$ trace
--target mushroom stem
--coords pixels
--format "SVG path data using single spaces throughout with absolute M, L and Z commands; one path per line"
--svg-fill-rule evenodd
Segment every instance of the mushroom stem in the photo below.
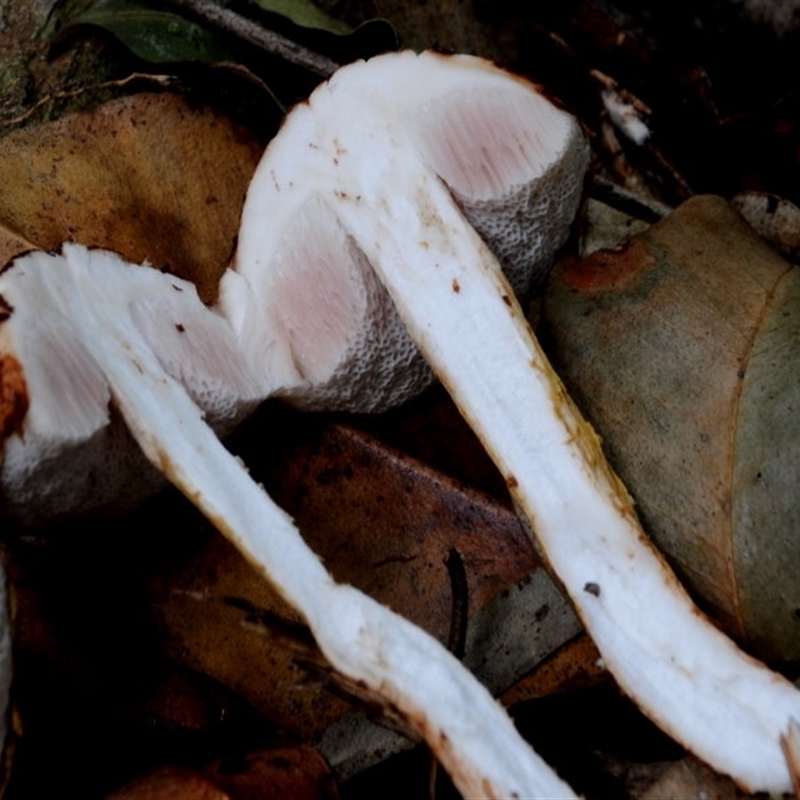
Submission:
M 552 772 L 520 737 L 506 713 L 483 686 L 434 638 L 354 588 L 336 583 L 304 541 L 292 521 L 248 475 L 245 467 L 223 446 L 182 384 L 168 373 L 135 322 L 121 312 L 114 296 L 121 290 L 115 280 L 95 280 L 85 271 L 85 249 L 65 247 L 67 265 L 51 265 L 49 284 L 57 285 L 56 270 L 68 267 L 82 291 L 61 294 L 69 303 L 69 318 L 81 327 L 81 340 L 106 378 L 113 400 L 147 458 L 185 494 L 305 618 L 323 652 L 337 670 L 363 684 L 397 709 L 419 730 L 465 796 L 500 797 L 575 797 L 570 788 Z
M 355 236 L 391 295 L 411 335 L 499 467 L 521 512 L 527 517 L 552 568 L 562 582 L 618 684 L 657 724 L 719 771 L 726 773 L 750 791 L 789 792 L 793 785 L 780 744 L 792 717 L 800 718 L 800 693 L 788 682 L 742 652 L 700 613 L 640 527 L 629 495 L 603 457 L 598 437 L 577 410 L 538 344 L 494 257 L 459 213 L 441 182 L 429 173 L 410 176 L 403 169 L 393 171 L 388 155 L 380 174 L 358 187 L 365 206 L 382 210 L 368 225 L 346 204 L 338 209 L 341 221 Z M 407 197 L 425 197 L 422 213 L 408 213 Z M 424 242 L 424 259 L 417 243 Z

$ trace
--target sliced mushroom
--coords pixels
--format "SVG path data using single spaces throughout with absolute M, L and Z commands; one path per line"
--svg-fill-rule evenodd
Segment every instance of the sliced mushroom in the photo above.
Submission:
M 462 213 L 498 257 L 514 290 L 523 296 L 542 284 L 555 251 L 564 241 L 580 200 L 588 148 L 574 117 L 558 109 L 530 84 L 475 57 L 404 52 L 384 56 L 341 69 L 288 117 L 251 182 L 241 224 L 234 266 L 221 280 L 220 307 L 233 324 L 255 364 L 265 364 L 275 377 L 276 392 L 305 408 L 343 408 L 362 412 L 382 410 L 408 398 L 430 383 L 431 376 L 373 267 L 390 256 L 378 254 L 404 240 L 413 257 L 448 240 L 457 248 L 467 230 L 472 244 L 461 246 L 471 259 L 481 239 L 463 222 Z M 469 287 L 452 274 L 447 279 L 448 294 L 467 296 Z M 375 222 L 369 243 L 362 236 L 369 218 Z M 453 222 L 438 218 L 439 206 L 447 207 Z
M 6 444 L 1 482 L 10 509 L 35 519 L 94 502 L 93 491 L 109 503 L 124 491 L 124 475 L 138 466 L 127 461 L 131 435 L 147 458 L 195 503 L 305 618 L 331 664 L 400 711 L 418 729 L 466 797 L 574 797 L 573 793 L 522 740 L 505 711 L 463 666 L 434 639 L 353 588 L 336 585 L 290 521 L 223 446 L 203 417 L 223 429 L 275 390 L 316 405 L 378 408 L 416 392 L 430 378 L 381 284 L 342 227 L 330 236 L 317 224 L 320 216 L 337 223 L 325 200 L 318 208 L 313 198 L 291 217 L 293 228 L 277 243 L 285 264 L 306 269 L 303 286 L 289 275 L 267 287 L 252 288 L 247 274 L 227 274 L 221 314 L 202 305 L 190 285 L 150 269 L 126 264 L 110 253 L 65 244 L 61 256 L 36 252 L 17 259 L 0 277 L 5 316 L 0 332 Z M 553 134 L 544 129 L 544 143 L 535 131 L 541 99 L 535 91 L 478 61 L 464 60 L 465 74 L 446 60 L 432 60 L 453 78 L 445 88 L 471 101 L 470 82 L 486 74 L 491 92 L 510 94 L 499 106 L 488 94 L 483 100 L 497 111 L 515 109 L 506 142 L 515 147 L 478 182 L 465 178 L 458 187 L 476 220 L 507 229 L 542 263 L 564 236 L 578 199 L 586 149 L 573 121 L 558 111 Z M 529 236 L 515 216 L 521 209 L 544 215 L 551 198 L 534 191 L 535 179 L 558 174 L 558 167 L 541 176 L 541 152 L 562 141 L 559 131 L 571 141 L 573 164 L 564 168 L 568 199 Z M 528 163 L 529 173 L 504 213 L 487 215 L 483 204 L 505 194 L 505 175 L 515 163 Z M 350 253 L 347 269 L 337 282 L 324 270 L 331 255 Z M 473 119 L 463 110 L 451 120 L 437 120 L 433 105 L 429 115 L 445 132 Z M 412 82 L 421 79 L 414 57 L 402 56 Z M 251 306 L 267 290 L 273 312 Z M 453 174 L 461 167 L 445 152 L 437 156 Z M 479 142 L 492 133 L 485 125 L 477 131 Z M 420 123 L 418 136 L 437 138 Z M 295 349 L 298 336 L 305 336 L 306 349 Z M 237 323 L 236 336 L 226 317 Z
M 789 792 L 793 786 L 780 745 L 792 717 L 800 718 L 800 693 L 787 681 L 744 654 L 702 616 L 643 533 L 626 490 L 605 461 L 596 435 L 575 408 L 537 343 L 497 261 L 469 221 L 499 233 L 518 214 L 531 216 L 516 232 L 528 230 L 534 256 L 561 242 L 577 201 L 587 149 L 573 120 L 525 85 L 474 59 L 406 54 L 381 57 L 342 69 L 291 114 L 269 147 L 251 185 L 242 218 L 235 272 L 223 278 L 222 305 L 252 357 L 280 375 L 283 394 L 308 405 L 329 404 L 344 380 L 364 381 L 344 399 L 359 406 L 381 407 L 403 397 L 417 380 L 407 342 L 393 350 L 398 324 L 370 270 L 378 276 L 415 344 L 441 379 L 503 473 L 512 494 L 622 689 L 657 723 L 696 754 L 752 791 Z
M 149 466 L 120 417 L 103 365 L 104 351 L 123 352 L 138 345 L 145 352 L 156 352 L 165 369 L 184 385 L 219 434 L 225 434 L 263 399 L 265 391 L 237 349 L 237 343 L 226 321 L 203 306 L 192 283 L 150 269 L 127 264 L 111 253 L 64 244 L 62 257 L 35 251 L 13 262 L 0 277 L 4 323 L 0 327 L 0 372 L 4 402 L 0 407 L 5 440 L 1 475 L 5 510 L 30 525 L 66 516 L 134 504 L 163 484 L 163 476 Z

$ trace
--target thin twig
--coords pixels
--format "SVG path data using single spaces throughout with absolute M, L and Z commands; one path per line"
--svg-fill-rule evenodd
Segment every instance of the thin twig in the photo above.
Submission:
M 6 120 L 0 120 L 0 129 L 16 126 L 26 121 L 42 107 L 54 101 L 74 98 L 90 92 L 94 92 L 106 89 L 121 88 L 132 82 L 139 80 L 152 82 L 162 87 L 170 87 L 178 83 L 178 79 L 169 75 L 157 75 L 135 72 L 124 78 L 106 81 L 100 83 L 80 87 L 75 89 L 58 91 L 41 98 L 31 107 L 19 116 Z
M 308 70 L 324 78 L 328 77 L 339 68 L 339 64 L 328 58 L 304 47 L 273 31 L 266 30 L 255 22 L 231 10 L 217 5 L 211 0 L 166 0 L 166 4 L 188 11 L 202 21 L 216 28 L 232 34 L 243 40 L 260 48 L 270 54 L 275 55 L 295 65 Z
M 448 650 L 456 656 L 459 660 L 463 660 L 466 648 L 469 597 L 467 576 L 462 556 L 454 546 L 449 552 L 445 562 L 448 572 L 451 590 L 451 622 L 447 645 Z
M 648 223 L 655 224 L 668 215 L 674 208 L 650 196 L 635 192 L 613 182 L 601 174 L 593 174 L 587 182 L 587 192 L 588 196 L 630 216 Z

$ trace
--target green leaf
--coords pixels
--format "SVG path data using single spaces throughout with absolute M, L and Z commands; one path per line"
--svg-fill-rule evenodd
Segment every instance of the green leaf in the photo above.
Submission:
M 222 37 L 206 28 L 169 11 L 160 10 L 132 0 L 101 0 L 70 21 L 67 25 L 89 24 L 98 26 L 109 32 L 140 58 L 152 63 L 164 63 L 188 61 L 211 63 L 236 59 L 236 51 Z
M 299 26 L 327 31 L 337 35 L 346 35 L 352 32 L 352 28 L 344 22 L 332 18 L 315 5 L 311 0 L 254 0 L 255 4 L 263 10 L 283 16 Z

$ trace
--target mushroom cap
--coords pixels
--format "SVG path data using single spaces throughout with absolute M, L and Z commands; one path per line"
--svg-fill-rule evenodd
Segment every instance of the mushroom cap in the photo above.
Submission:
M 384 55 L 344 67 L 291 112 L 264 155 L 251 183 L 243 211 L 234 268 L 223 277 L 219 305 L 231 321 L 253 364 L 261 364 L 271 374 L 276 393 L 305 408 L 379 412 L 409 398 L 431 383 L 432 375 L 407 333 L 388 295 L 375 276 L 359 240 L 360 234 L 345 222 L 341 207 L 365 202 L 360 191 L 387 162 L 410 171 L 431 171 L 445 184 L 467 220 L 494 251 L 518 294 L 541 285 L 555 251 L 563 244 L 580 199 L 589 148 L 575 119 L 551 103 L 534 85 L 476 57 L 404 52 Z M 408 215 L 425 214 L 425 197 L 408 197 Z M 420 257 L 424 257 L 425 242 L 419 242 Z
M 215 429 L 223 435 L 263 398 L 263 391 L 237 350 L 232 331 L 224 319 L 201 303 L 193 284 L 150 268 L 128 264 L 115 254 L 66 243 L 60 255 L 36 251 L 15 259 L 0 276 L 0 294 L 5 318 L 0 324 L 0 371 L 6 439 L 0 481 L 5 509 L 28 524 L 81 513 L 130 507 L 162 486 L 165 479 L 149 465 L 118 414 L 110 388 L 92 351 L 98 344 L 113 341 L 123 350 L 135 350 L 141 340 L 156 353 L 165 373 L 182 383 Z

